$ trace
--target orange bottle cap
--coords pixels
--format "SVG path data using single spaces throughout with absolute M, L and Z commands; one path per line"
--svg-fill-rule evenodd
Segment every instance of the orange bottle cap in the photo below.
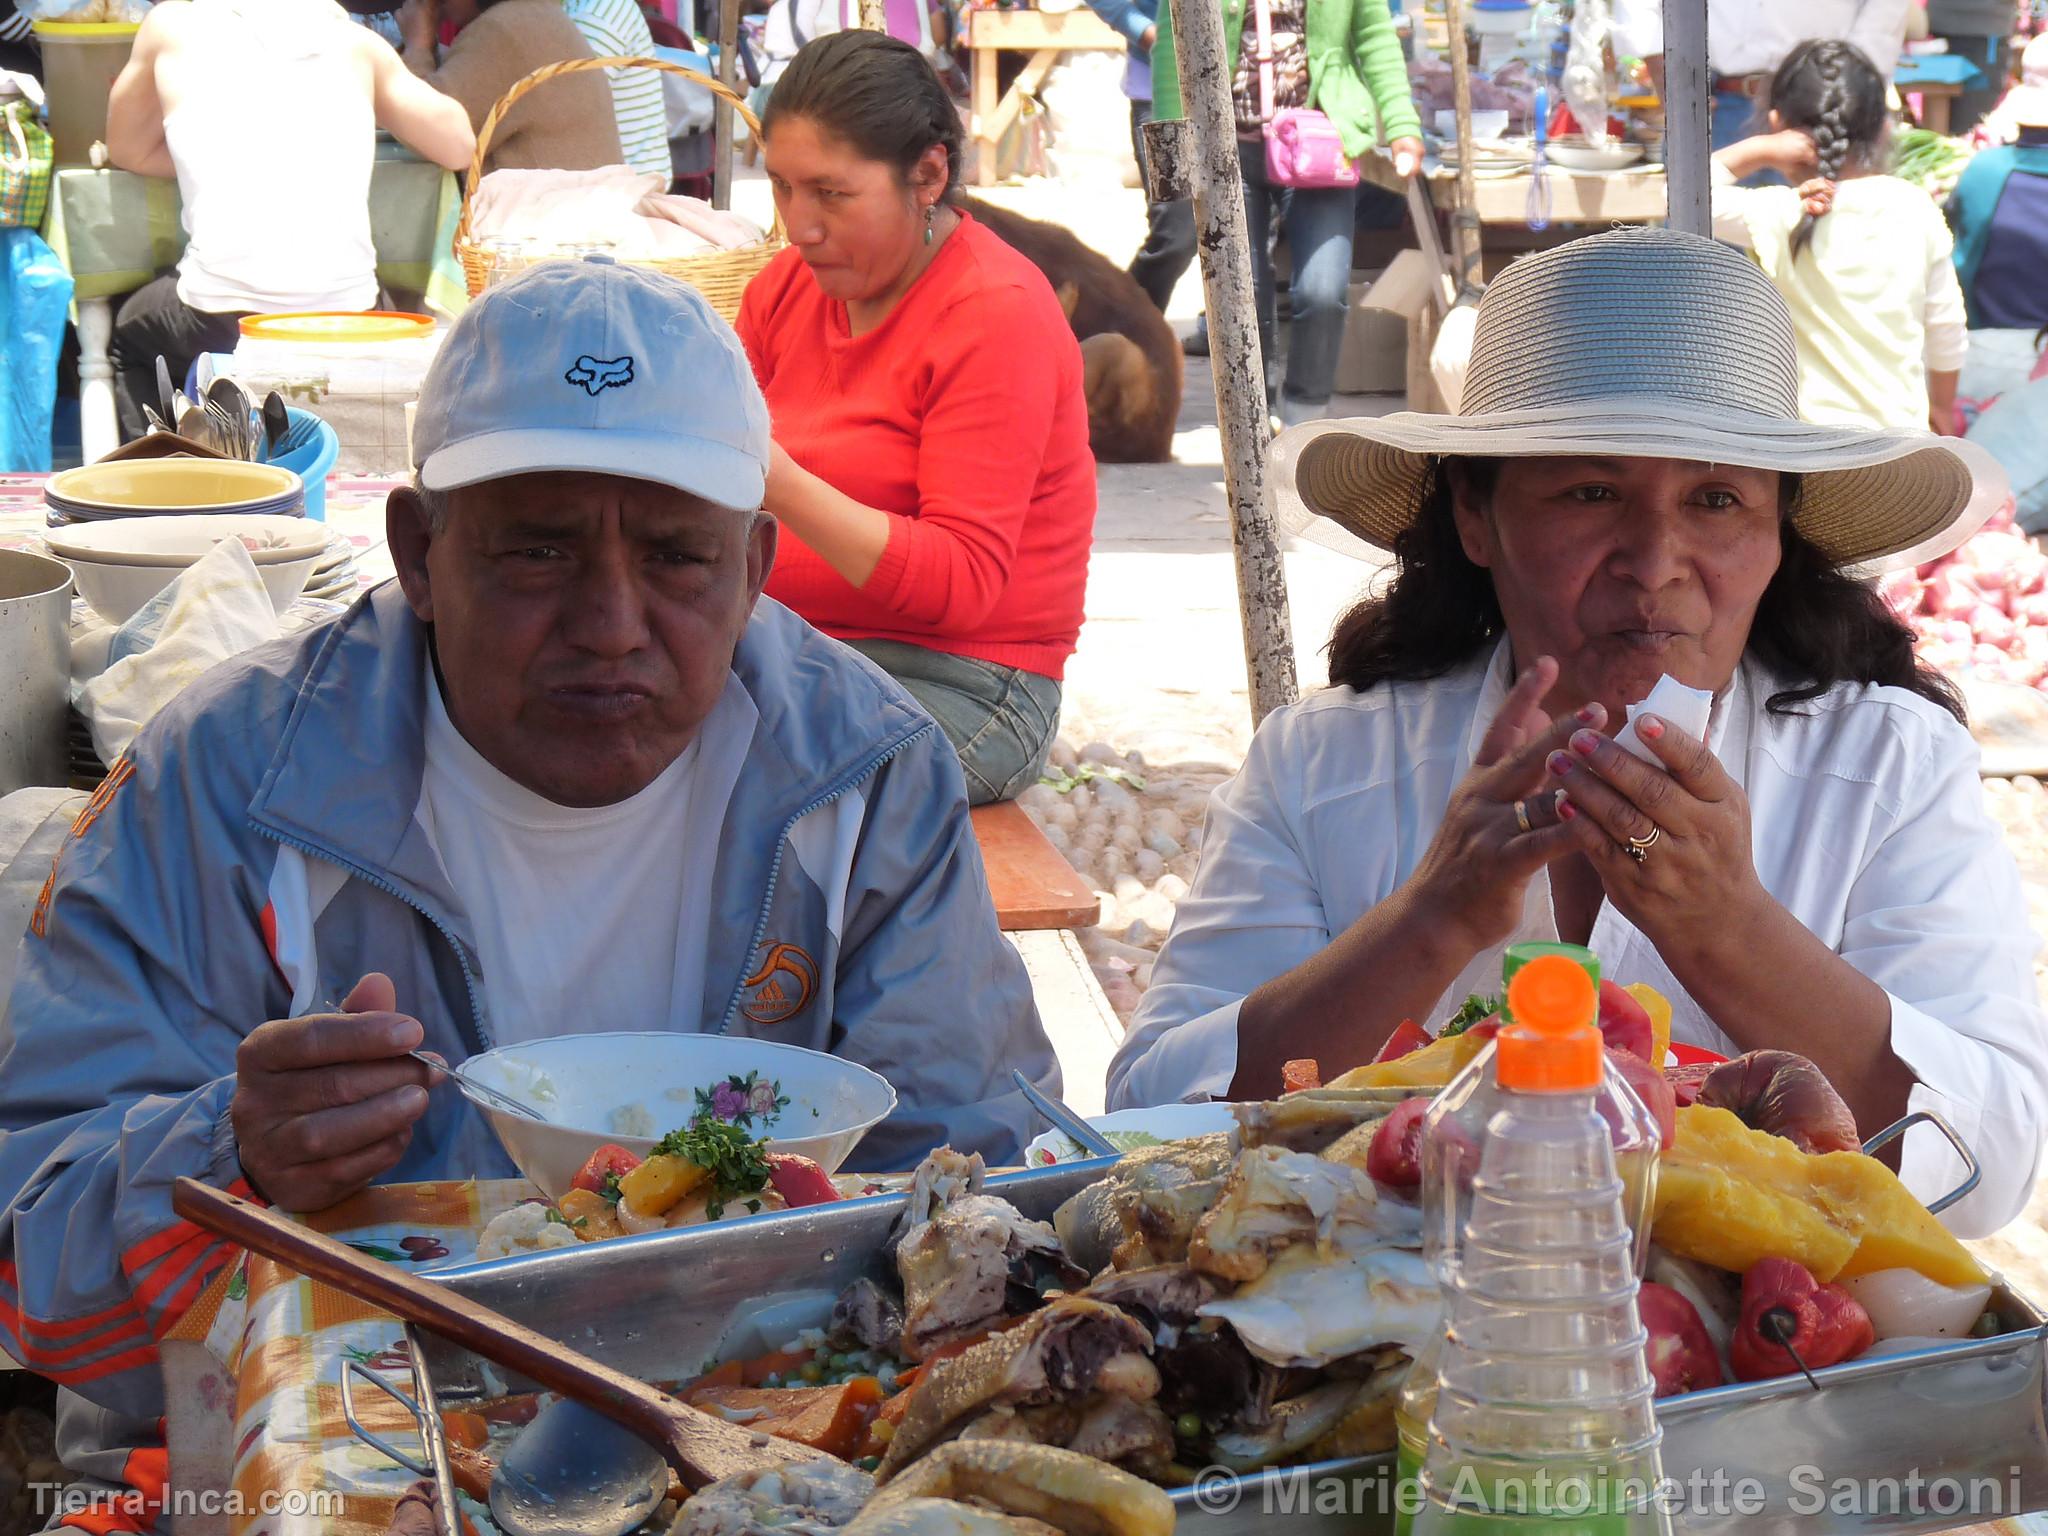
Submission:
M 1496 1065 L 1499 1083 L 1509 1089 L 1534 1092 L 1587 1091 L 1599 1084 L 1603 1069 L 1603 1040 L 1596 1023 L 1598 1002 L 1596 987 L 1583 967 L 1563 955 L 1545 955 L 1529 960 L 1509 982 L 1508 1003 L 1514 1022 L 1501 1030 L 1497 1040 Z

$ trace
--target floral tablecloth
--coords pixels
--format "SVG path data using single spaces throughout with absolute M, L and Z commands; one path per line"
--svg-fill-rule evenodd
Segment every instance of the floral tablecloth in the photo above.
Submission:
M 214 1445 L 225 1449 L 227 1482 L 234 1495 L 224 1529 L 235 1536 L 382 1536 L 412 1475 L 356 1439 L 344 1420 L 340 1382 L 347 1361 L 360 1361 L 404 1392 L 410 1390 L 410 1372 L 399 1322 L 388 1314 L 264 1259 L 245 1256 L 216 1278 L 166 1340 L 173 1482 L 191 1488 Z M 307 1222 L 378 1259 L 425 1273 L 471 1260 L 482 1229 L 495 1216 L 538 1193 L 522 1180 L 401 1184 L 373 1188 Z M 365 1426 L 408 1451 L 418 1445 L 411 1416 L 384 1394 L 358 1382 L 353 1401 Z M 266 1493 L 308 1496 L 285 1504 L 287 1513 L 262 1514 Z

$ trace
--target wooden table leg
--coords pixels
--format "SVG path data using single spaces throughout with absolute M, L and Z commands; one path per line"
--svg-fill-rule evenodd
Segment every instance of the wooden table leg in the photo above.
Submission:
M 970 106 L 976 150 L 975 185 L 988 186 L 995 184 L 998 141 L 987 134 L 997 103 L 997 66 L 998 50 L 991 48 L 976 48 L 972 50 L 974 61 Z
M 79 300 L 77 326 L 80 349 L 79 368 L 81 415 L 81 452 L 83 463 L 92 464 L 119 445 L 119 432 L 109 351 L 113 318 L 111 301 L 104 298 Z
M 1938 134 L 1945 136 L 1950 132 L 1952 98 L 1946 94 L 1936 94 L 1932 92 L 1923 92 L 1923 126 Z

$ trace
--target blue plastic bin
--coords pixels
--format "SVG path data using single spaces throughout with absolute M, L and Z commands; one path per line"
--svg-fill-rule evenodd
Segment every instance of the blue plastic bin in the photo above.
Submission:
M 339 438 L 332 427 L 313 413 L 295 408 L 288 408 L 290 425 L 277 453 L 267 461 L 298 473 L 304 482 L 304 513 L 309 519 L 325 521 L 325 481 L 338 459 Z

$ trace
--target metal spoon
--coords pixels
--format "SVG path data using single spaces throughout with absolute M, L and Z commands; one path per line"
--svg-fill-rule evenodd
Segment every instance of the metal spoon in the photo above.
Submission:
M 290 429 L 289 414 L 280 394 L 273 390 L 267 394 L 261 409 L 261 416 L 265 436 L 263 457 L 266 462 L 274 460 L 282 443 Z
M 184 404 L 176 418 L 178 435 L 203 444 L 217 451 L 223 451 L 209 413 L 189 404 Z
M 1113 1157 L 1122 1155 L 1118 1148 L 1065 1104 L 1042 1093 L 1021 1070 L 1012 1069 L 1012 1078 L 1019 1091 L 1045 1119 L 1092 1155 Z
M 207 404 L 217 409 L 225 420 L 231 434 L 228 449 L 235 457 L 247 459 L 252 457 L 250 424 L 252 407 L 248 394 L 231 378 L 223 375 L 212 380 L 205 391 Z
M 176 394 L 165 358 L 160 354 L 156 357 L 155 366 L 159 414 L 164 421 L 174 423 L 178 417 Z
M 549 1123 L 547 1117 L 525 1103 L 483 1083 L 423 1049 L 416 1049 L 407 1053 L 454 1081 L 467 1096 L 503 1113 L 510 1114 L 540 1123 Z
M 659 1450 L 573 1399 L 561 1398 L 548 1404 L 509 1446 L 495 1468 L 488 1501 L 494 1520 L 508 1536 L 622 1536 L 643 1524 L 667 1494 L 671 1476 Z

